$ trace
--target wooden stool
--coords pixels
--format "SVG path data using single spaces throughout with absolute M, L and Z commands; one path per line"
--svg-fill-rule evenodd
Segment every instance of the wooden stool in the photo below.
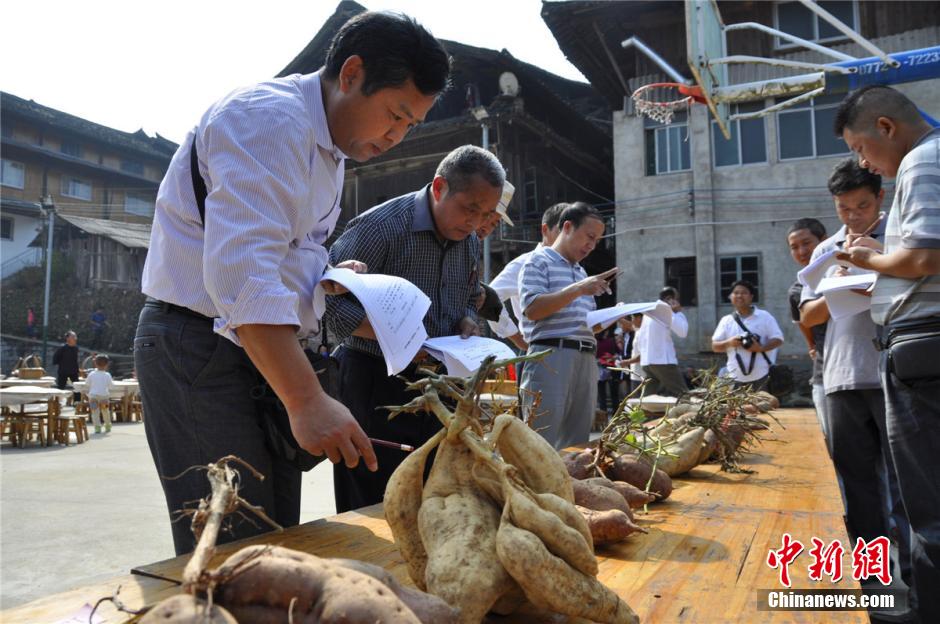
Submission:
M 81 444 L 88 439 L 86 420 L 83 415 L 69 415 L 67 416 L 59 416 L 57 423 L 56 438 L 58 442 L 68 446 L 70 441 L 69 434 L 74 432 L 76 436 L 77 444 Z
M 46 415 L 32 415 L 27 413 L 17 415 L 16 420 L 17 437 L 21 448 L 25 448 L 27 442 L 31 440 L 34 435 L 37 437 L 41 445 L 46 446 Z

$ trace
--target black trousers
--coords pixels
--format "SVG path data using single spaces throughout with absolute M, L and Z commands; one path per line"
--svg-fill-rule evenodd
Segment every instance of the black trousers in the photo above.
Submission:
M 204 471 L 191 471 L 179 478 L 170 480 L 193 466 L 203 466 L 231 454 L 249 463 L 266 477 L 262 483 L 245 470 L 240 468 L 239 494 L 252 504 L 260 506 L 283 527 L 299 524 L 300 510 L 301 472 L 268 451 L 251 390 L 257 383 L 256 372 L 243 349 L 213 331 L 213 321 L 146 305 L 141 312 L 134 347 L 135 363 L 145 415 L 145 432 L 166 499 L 170 520 L 177 520 L 179 510 L 191 508 L 210 493 L 210 486 Z M 256 524 L 231 515 L 218 540 L 219 544 L 260 534 L 272 529 L 260 521 Z M 171 524 L 176 555 L 192 552 L 196 544 L 187 517 Z
M 910 523 L 911 549 L 910 555 L 912 600 L 921 622 L 940 622 L 940 458 L 940 377 L 935 376 L 914 380 L 903 381 L 896 376 L 889 350 L 882 352 L 882 379 L 885 393 L 888 442 L 897 472 L 901 498 Z M 929 364 L 924 362 L 919 365 L 922 371 Z
M 351 412 L 369 437 L 419 447 L 443 427 L 435 416 L 427 413 L 401 414 L 389 421 L 387 409 L 376 409 L 380 406 L 404 405 L 417 396 L 416 392 L 407 392 L 405 383 L 397 376 L 389 376 L 383 359 L 343 347 L 336 355 L 340 362 L 340 396 L 343 403 Z M 334 465 L 334 491 L 337 514 L 381 502 L 390 476 L 407 455 L 404 451 L 373 445 L 378 461 L 378 472 L 370 472 L 361 461 L 355 469 L 349 469 L 342 463 Z M 414 379 L 414 370 L 412 365 L 400 374 L 409 379 Z M 427 462 L 426 473 L 433 462 L 433 457 Z
M 891 524 L 898 528 L 898 557 L 903 572 L 907 571 L 910 548 L 908 521 L 900 499 L 897 477 L 888 447 L 883 391 L 879 388 L 838 391 L 827 395 L 827 416 L 830 432 L 828 443 L 835 468 L 842 482 L 846 509 L 846 524 L 849 535 L 853 542 L 860 537 L 868 541 L 880 536 L 889 536 Z

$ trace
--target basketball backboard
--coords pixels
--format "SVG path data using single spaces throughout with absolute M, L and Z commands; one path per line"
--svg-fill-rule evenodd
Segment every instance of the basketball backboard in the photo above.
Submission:
M 717 88 L 728 85 L 728 70 L 726 64 L 713 64 L 711 60 L 727 57 L 724 28 L 715 0 L 685 0 L 685 14 L 688 64 L 696 82 L 700 87 L 714 118 L 726 139 L 730 139 L 730 106 L 726 103 L 716 101 L 715 96 Z

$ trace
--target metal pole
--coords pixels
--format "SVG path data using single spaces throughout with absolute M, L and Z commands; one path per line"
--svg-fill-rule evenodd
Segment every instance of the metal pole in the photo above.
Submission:
M 484 262 L 483 279 L 483 283 L 488 284 L 491 278 L 491 236 L 487 236 L 483 242 L 483 256 Z M 482 125 L 482 146 L 484 150 L 489 150 L 489 129 L 488 124 L 484 123 Z
M 43 366 L 46 366 L 47 358 L 50 294 L 51 274 L 53 255 L 54 216 L 55 218 L 54 205 L 50 198 L 43 198 L 42 203 L 48 214 L 46 259 L 43 314 L 42 347 L 42 358 Z

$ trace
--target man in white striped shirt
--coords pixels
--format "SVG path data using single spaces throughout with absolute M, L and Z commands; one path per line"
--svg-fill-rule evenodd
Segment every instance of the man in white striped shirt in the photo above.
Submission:
M 596 209 L 582 202 L 575 202 L 565 209 L 560 218 L 561 230 L 553 245 L 535 250 L 522 267 L 519 277 L 519 291 L 522 310 L 522 329 L 530 354 L 550 349 L 551 353 L 539 363 L 528 363 L 523 370 L 521 386 L 523 390 L 523 410 L 527 422 L 557 449 L 587 441 L 593 420 L 597 391 L 596 342 L 592 328 L 588 326 L 586 314 L 597 308 L 593 297 L 610 292 L 609 282 L 619 271 L 615 268 L 589 278 L 579 263 L 594 249 L 604 232 L 604 222 Z M 533 402 L 536 395 L 541 397 L 538 413 L 533 412 Z
M 174 156 L 158 194 L 151 243 L 141 286 L 149 300 L 141 314 L 134 350 L 146 418 L 147 437 L 160 477 L 175 477 L 188 468 L 234 454 L 265 474 L 263 483 L 245 474 L 239 493 L 285 527 L 299 522 L 300 462 L 292 460 L 298 448 L 354 467 L 361 456 L 369 469 L 376 470 L 375 454 L 366 436 L 346 407 L 325 394 L 297 339 L 319 329 L 311 297 L 327 262 L 325 243 L 338 218 L 345 157 L 363 162 L 395 146 L 425 115 L 449 81 L 450 60 L 439 41 L 406 15 L 366 12 L 351 19 L 335 35 L 322 69 L 314 74 L 287 76 L 236 90 L 209 108 Z M 210 493 L 205 476 L 197 472 L 162 482 L 171 516 Z M 281 427 L 273 430 L 273 414 L 259 410 L 256 399 L 269 388 L 283 404 Z M 177 555 L 195 547 L 187 522 L 175 522 L 172 529 Z M 241 521 L 219 538 L 229 540 L 247 537 L 266 529 Z M 362 263 L 350 262 L 352 269 L 366 270 Z

